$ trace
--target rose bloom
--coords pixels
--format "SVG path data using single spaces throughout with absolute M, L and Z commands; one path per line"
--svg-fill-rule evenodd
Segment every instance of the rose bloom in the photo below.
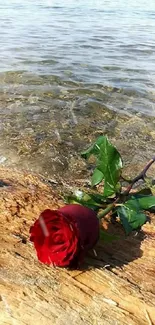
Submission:
M 72 205 L 67 205 L 57 210 L 52 210 L 48 209 L 42 212 L 39 218 L 35 221 L 34 225 L 30 229 L 30 239 L 34 244 L 37 254 L 39 261 L 46 264 L 51 265 L 63 267 L 72 267 L 76 268 L 80 263 L 89 249 L 93 248 L 99 238 L 99 221 L 95 212 L 89 208 L 76 204 L 70 204 Z

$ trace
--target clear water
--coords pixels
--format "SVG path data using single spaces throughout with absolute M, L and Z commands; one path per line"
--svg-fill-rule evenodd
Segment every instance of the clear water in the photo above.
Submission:
M 70 148 L 74 147 L 73 153 L 79 145 L 77 138 L 87 121 L 89 127 L 91 123 L 92 131 L 97 130 L 103 119 L 103 112 L 108 111 L 129 114 L 155 117 L 155 0 L 139 0 L 135 1 L 119 0 L 37 0 L 6 0 L 0 1 L 0 116 L 1 121 L 0 136 L 1 154 L 4 153 L 10 157 L 10 152 L 14 152 L 14 160 L 21 161 L 21 156 L 27 162 L 25 166 L 29 166 L 28 161 L 33 160 L 32 165 L 36 165 L 38 156 L 41 164 L 45 155 L 52 159 L 56 159 L 58 153 L 56 144 L 53 150 L 54 143 L 66 141 Z M 97 123 L 92 121 L 98 116 Z

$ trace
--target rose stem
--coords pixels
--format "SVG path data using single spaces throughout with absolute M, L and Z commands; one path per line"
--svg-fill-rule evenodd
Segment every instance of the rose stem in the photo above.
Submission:
M 131 182 L 131 183 L 127 188 L 122 194 L 124 195 L 129 194 L 130 191 L 135 183 L 141 179 L 143 179 L 144 181 L 146 174 L 146 173 L 151 166 L 155 161 L 155 155 L 147 164 L 139 175 L 136 176 Z
M 143 179 L 143 181 L 146 175 L 146 173 L 150 167 L 155 161 L 155 155 L 147 164 L 144 168 L 131 182 L 131 183 L 124 192 L 120 193 L 120 196 L 115 199 L 113 203 L 110 204 L 106 207 L 107 208 L 98 213 L 98 218 L 101 219 L 106 216 L 109 212 L 113 210 L 113 208 L 117 205 L 115 204 L 119 201 L 120 197 L 121 195 L 121 197 L 129 194 L 134 184 L 141 179 Z

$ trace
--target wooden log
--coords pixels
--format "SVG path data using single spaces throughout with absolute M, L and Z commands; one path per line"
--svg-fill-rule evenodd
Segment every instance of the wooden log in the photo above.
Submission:
M 151 224 L 147 223 L 139 234 L 135 233 L 126 238 L 125 237 L 111 244 L 98 243 L 96 247 L 96 254 L 91 252 L 81 270 L 69 270 L 49 267 L 40 263 L 37 259 L 33 245 L 29 242 L 29 228 L 42 210 L 46 208 L 57 208 L 63 205 L 63 201 L 53 189 L 42 182 L 38 177 L 13 170 L 0 168 L 0 175 L 0 299 L 0 325 L 49 325 L 53 324 L 58 325 L 132 325 L 136 324 L 143 325 L 150 325 L 155 324 L 155 216 L 151 215 Z

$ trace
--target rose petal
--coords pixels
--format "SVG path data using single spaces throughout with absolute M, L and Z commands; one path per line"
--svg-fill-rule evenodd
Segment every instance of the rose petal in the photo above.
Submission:
M 79 247 L 78 242 L 78 232 L 76 228 L 74 223 L 71 223 L 71 221 L 58 211 L 54 211 L 47 209 L 41 213 L 40 217 L 34 224 L 30 229 L 31 237 L 30 235 L 30 240 L 34 242 L 34 245 L 37 252 L 38 259 L 42 262 L 46 264 L 54 264 L 58 266 L 69 266 L 70 262 L 74 257 L 77 253 Z M 40 218 L 43 220 L 40 223 Z M 45 234 L 48 232 L 48 236 Z
M 86 207 L 76 204 L 70 204 L 72 205 L 67 205 L 57 210 L 67 217 L 71 219 L 75 218 L 74 219 L 79 230 L 79 233 L 81 244 L 84 248 L 85 252 L 86 251 L 90 249 L 95 245 L 99 238 L 99 221 L 95 212 L 92 210 Z

